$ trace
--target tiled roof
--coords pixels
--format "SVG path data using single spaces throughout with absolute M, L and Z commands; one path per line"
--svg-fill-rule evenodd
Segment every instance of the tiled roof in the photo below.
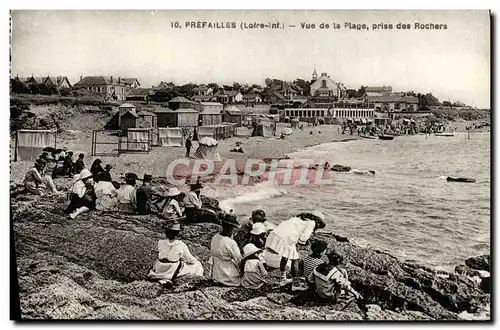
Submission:
M 194 92 L 201 91 L 206 91 L 210 88 L 209 87 L 202 85 L 203 86 L 198 86 L 194 88 L 193 89 Z
M 118 82 L 118 78 L 113 78 L 113 82 L 111 82 L 111 79 L 103 76 L 87 76 L 75 84 L 75 86 L 100 85 L 124 85 L 123 81 L 119 84 Z
M 180 96 L 176 96 L 178 97 L 175 97 L 169 101 L 169 103 L 171 102 L 178 103 L 176 102 L 182 103 L 180 102 L 187 103 L 193 103 L 193 101 L 187 99 L 187 98 Z
M 132 89 L 128 92 L 127 96 L 145 96 L 149 94 L 150 93 L 152 93 L 152 89 L 150 88 L 135 88 L 137 89 Z
M 368 86 L 366 87 L 365 88 L 365 92 L 390 92 L 392 91 L 392 87 L 390 86 Z
M 157 115 L 153 113 L 148 111 L 142 110 L 138 112 L 137 115 L 140 116 L 155 116 Z
M 369 101 L 377 103 L 390 103 L 394 102 L 407 103 L 418 103 L 418 99 L 416 97 L 410 96 L 405 96 L 389 95 L 387 96 L 379 96 L 371 97 L 370 96 Z
M 229 96 L 232 97 L 236 96 L 239 92 L 240 93 L 239 91 L 235 91 L 231 90 L 232 91 L 226 91 L 224 94 Z
M 258 95 L 254 93 L 248 93 L 250 94 L 245 94 L 243 95 L 243 99 L 255 99 Z
M 367 92 L 365 93 L 367 97 L 370 97 L 383 96 L 383 94 L 378 92 Z
M 128 103 L 125 103 L 121 105 L 120 104 L 119 108 L 136 108 L 136 106 L 132 104 Z
M 124 84 L 128 85 L 132 85 L 136 80 L 137 82 L 140 87 L 140 84 L 137 78 L 121 78 L 121 79 L 124 83 Z

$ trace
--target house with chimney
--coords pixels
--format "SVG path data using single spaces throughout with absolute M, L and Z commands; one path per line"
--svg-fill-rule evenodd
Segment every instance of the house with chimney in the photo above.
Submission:
M 219 90 L 218 92 L 213 95 L 216 97 L 216 101 L 223 104 L 228 104 L 241 103 L 243 100 L 243 95 L 238 91 L 230 90 L 226 91 L 222 90 Z
M 278 79 L 273 79 L 269 86 L 270 90 L 267 96 L 273 98 L 272 94 L 277 93 L 283 96 L 287 100 L 293 100 L 299 96 L 304 96 L 304 89 L 292 82 L 283 81 Z
M 125 100 L 128 88 L 127 86 L 120 77 L 116 78 L 112 76 L 108 77 L 102 76 L 88 76 L 84 77 L 80 76 L 80 80 L 74 86 L 75 89 L 85 89 L 93 92 L 102 96 L 106 100 L 116 100 L 121 101 Z
M 343 98 L 346 94 L 346 88 L 343 83 L 339 82 L 335 82 L 327 73 L 323 73 L 318 77 L 315 69 L 312 76 L 312 82 L 310 86 L 310 92 L 312 97 L 319 97 L 339 99 Z
M 66 76 L 47 76 L 44 81 L 43 84 L 49 86 L 53 86 L 57 88 L 58 90 L 63 88 L 70 89 L 73 87 Z
M 121 78 L 121 79 L 126 86 L 130 89 L 135 89 L 140 87 L 141 86 L 137 78 Z
M 201 85 L 194 88 L 193 89 L 193 93 L 198 96 L 205 96 L 212 95 L 213 93 L 213 89 L 205 85 Z

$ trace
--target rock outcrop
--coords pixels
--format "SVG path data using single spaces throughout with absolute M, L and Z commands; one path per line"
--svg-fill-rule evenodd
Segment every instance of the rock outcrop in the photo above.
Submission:
M 462 274 L 437 272 L 418 264 L 403 262 L 388 254 L 376 250 L 362 248 L 351 243 L 345 238 L 329 233 L 317 233 L 317 236 L 327 241 L 330 248 L 339 249 L 346 257 L 346 267 L 352 284 L 365 298 L 363 303 L 321 305 L 314 301 L 309 293 L 292 294 L 291 288 L 275 289 L 269 285 L 257 291 L 217 286 L 207 278 L 180 279 L 173 289 L 167 290 L 156 283 L 144 280 L 149 268 L 157 256 L 157 241 L 163 237 L 160 220 L 153 216 L 133 216 L 92 212 L 71 220 L 63 215 L 64 198 L 56 199 L 19 195 L 12 199 L 12 221 L 17 262 L 21 316 L 25 319 L 99 319 L 240 320 L 427 320 L 458 319 L 461 312 L 473 313 L 490 302 L 490 295 L 483 292 L 479 284 Z M 202 263 L 207 275 L 210 241 L 219 228 L 217 224 L 203 223 L 184 227 L 181 238 Z M 270 272 L 269 281 L 278 281 L 276 272 Z

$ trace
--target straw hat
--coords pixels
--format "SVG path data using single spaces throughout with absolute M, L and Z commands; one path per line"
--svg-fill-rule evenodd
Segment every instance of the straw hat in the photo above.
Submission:
M 262 223 L 254 223 L 250 232 L 251 234 L 256 235 L 260 235 L 266 232 L 266 226 Z
M 170 188 L 167 194 L 168 197 L 172 197 L 180 195 L 181 192 L 180 192 L 178 188 L 174 187 Z
M 79 180 L 82 180 L 87 178 L 92 177 L 92 173 L 87 169 L 83 169 L 80 173 Z
M 252 255 L 258 252 L 262 251 L 262 249 L 257 248 L 254 244 L 250 243 L 246 245 L 245 245 L 243 249 L 243 254 L 242 258 L 247 258 L 247 257 Z

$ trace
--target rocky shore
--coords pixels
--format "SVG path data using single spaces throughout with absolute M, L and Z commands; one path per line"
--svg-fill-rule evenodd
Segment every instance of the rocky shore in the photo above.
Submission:
M 110 319 L 219 320 L 455 320 L 478 317 L 489 320 L 489 279 L 478 280 L 489 270 L 490 260 L 488 255 L 469 259 L 453 273 L 439 272 L 411 262 L 401 261 L 386 253 L 372 249 L 365 249 L 350 243 L 348 239 L 328 232 L 318 232 L 317 236 L 327 241 L 330 247 L 342 251 L 347 260 L 345 265 L 354 288 L 366 298 L 364 304 L 317 305 L 308 293 L 292 294 L 290 288 L 276 289 L 270 287 L 257 291 L 217 286 L 206 277 L 180 280 L 172 290 L 163 289 L 159 284 L 145 280 L 146 273 L 157 256 L 157 241 L 164 237 L 159 220 L 154 216 L 133 216 L 92 212 L 71 221 L 63 215 L 65 197 L 56 199 L 19 195 L 11 199 L 11 218 L 14 234 L 21 313 L 22 319 Z M 202 263 L 207 276 L 210 240 L 219 229 L 219 225 L 203 223 L 184 227 L 181 238 Z M 277 282 L 276 271 L 269 274 L 269 282 Z

